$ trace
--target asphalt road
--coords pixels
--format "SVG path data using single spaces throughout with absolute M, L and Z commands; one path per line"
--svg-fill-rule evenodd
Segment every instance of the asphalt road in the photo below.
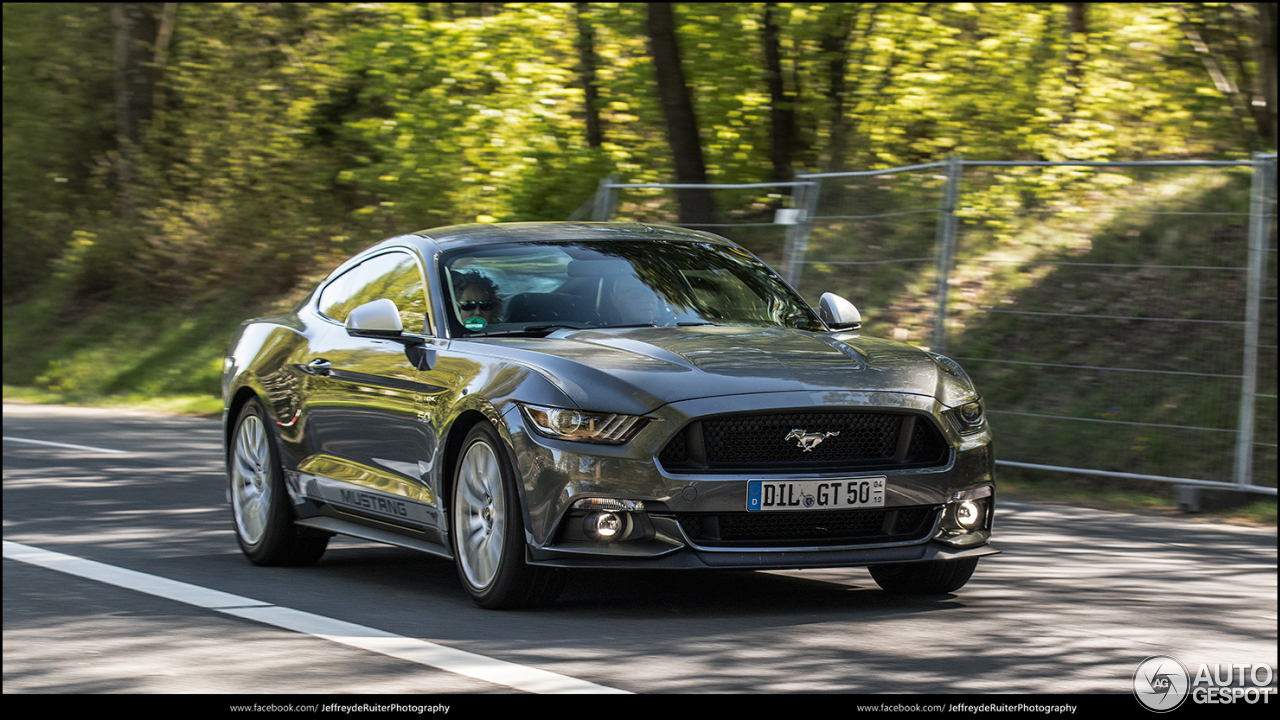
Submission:
M 1129 695 L 1134 671 L 1147 656 L 1171 655 L 1194 671 L 1199 664 L 1277 664 L 1277 539 L 1275 531 L 1044 504 L 999 503 L 994 543 L 1005 553 L 982 561 L 967 587 L 942 598 L 900 599 L 881 592 L 864 569 L 781 572 L 579 572 L 554 608 L 499 613 L 477 609 L 466 599 L 450 562 L 405 550 L 335 537 L 322 561 L 310 568 L 257 568 L 241 557 L 230 526 L 217 421 L 132 412 L 4 405 L 3 687 L 5 693 L 510 693 L 543 687 L 527 678 L 561 679 L 574 689 L 661 693 L 1112 693 Z M 36 548 L 237 596 L 206 606 L 136 589 L 140 581 L 100 582 L 15 558 L 24 548 Z M 301 633 L 269 618 L 306 617 Z M 510 675 L 462 672 L 488 664 L 513 671 Z M 123 451 L 117 452 L 20 442 L 14 438 Z M 408 649 L 388 654 L 365 649 L 372 643 Z M 313 633 L 317 622 L 344 630 Z

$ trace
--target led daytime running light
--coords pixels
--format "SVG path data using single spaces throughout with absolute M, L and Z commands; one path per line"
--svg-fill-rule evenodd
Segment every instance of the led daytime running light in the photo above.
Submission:
M 562 440 L 589 442 L 608 444 L 624 444 L 643 425 L 646 419 L 640 416 L 611 413 L 592 413 L 566 409 L 521 404 L 521 409 L 529 423 L 535 431 L 544 436 Z
M 598 510 L 608 512 L 641 512 L 645 509 L 643 501 L 612 498 L 584 498 L 575 502 L 573 506 L 576 509 Z

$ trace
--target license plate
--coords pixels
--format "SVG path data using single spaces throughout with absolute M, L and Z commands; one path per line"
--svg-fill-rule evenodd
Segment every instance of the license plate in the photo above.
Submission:
M 747 511 L 760 511 L 836 509 L 884 507 L 886 477 L 796 481 L 776 481 L 754 480 L 748 481 L 747 496 Z

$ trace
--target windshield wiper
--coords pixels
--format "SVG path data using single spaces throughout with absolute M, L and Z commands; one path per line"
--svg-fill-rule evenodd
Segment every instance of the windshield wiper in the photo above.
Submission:
M 539 325 L 530 325 L 523 328 L 510 330 L 481 333 L 475 333 L 467 336 L 462 339 L 468 339 L 486 337 L 521 336 L 530 335 L 534 335 L 544 337 L 554 331 L 564 329 L 570 329 L 574 330 L 583 329 L 574 326 L 559 324 L 541 324 Z
M 638 328 L 671 327 L 669 325 L 665 326 L 660 326 L 653 322 L 646 323 L 628 324 L 602 326 L 594 329 L 615 329 Z M 717 323 L 700 321 L 689 321 L 685 322 L 677 322 L 675 326 L 680 327 L 709 326 L 721 326 Z
M 649 322 L 645 323 L 628 324 L 610 325 L 605 325 L 594 329 L 613 329 L 636 328 L 642 328 L 659 327 L 653 322 Z

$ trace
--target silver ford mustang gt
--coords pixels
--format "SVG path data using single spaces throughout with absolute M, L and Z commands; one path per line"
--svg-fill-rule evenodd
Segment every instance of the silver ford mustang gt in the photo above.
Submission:
M 309 564 L 318 560 L 336 533 L 451 557 L 467 592 L 483 608 L 520 607 L 554 602 L 571 568 L 709 568 L 764 569 L 866 566 L 883 590 L 899 593 L 949 593 L 966 584 L 981 556 L 999 552 L 989 544 L 995 495 L 991 438 L 980 396 L 961 367 L 947 357 L 858 333 L 861 317 L 846 299 L 827 293 L 816 312 L 756 257 L 720 236 L 673 227 L 624 223 L 521 223 L 444 227 L 386 239 L 337 267 L 291 314 L 242 323 L 225 358 L 223 385 L 229 497 L 239 546 L 259 565 Z

